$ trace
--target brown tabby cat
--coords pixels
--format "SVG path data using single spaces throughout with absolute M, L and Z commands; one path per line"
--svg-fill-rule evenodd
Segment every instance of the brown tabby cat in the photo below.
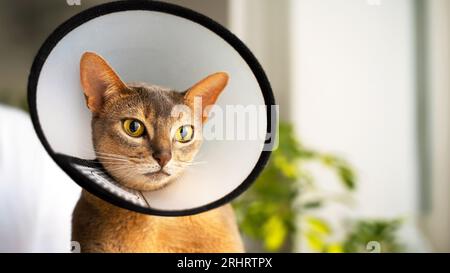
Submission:
M 173 115 L 172 110 L 175 105 L 184 105 L 193 108 L 195 97 L 201 97 L 203 109 L 207 106 L 213 105 L 227 84 L 228 74 L 221 72 L 212 74 L 199 82 L 185 92 L 179 92 L 165 88 L 140 84 L 125 84 L 103 58 L 94 53 L 87 52 L 81 57 L 80 68 L 81 83 L 86 99 L 87 105 L 92 113 L 93 142 L 97 157 L 109 174 L 124 186 L 134 189 L 146 191 L 158 189 L 173 181 L 193 160 L 201 145 L 201 137 L 194 137 L 202 129 L 193 127 L 192 114 Z M 232 208 L 228 205 L 192 216 L 176 217 L 164 217 L 145 215 L 117 207 L 83 191 L 74 211 L 72 235 L 73 240 L 80 243 L 82 252 L 243 252 L 243 247 Z

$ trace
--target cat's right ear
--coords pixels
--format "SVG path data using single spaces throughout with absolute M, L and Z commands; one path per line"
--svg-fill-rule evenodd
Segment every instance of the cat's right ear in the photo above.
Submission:
M 101 111 L 103 104 L 108 97 L 114 94 L 124 90 L 127 88 L 126 86 L 116 73 L 104 59 L 97 54 L 92 52 L 85 52 L 82 56 L 80 62 L 80 78 L 86 101 L 87 106 L 93 113 L 97 113 Z

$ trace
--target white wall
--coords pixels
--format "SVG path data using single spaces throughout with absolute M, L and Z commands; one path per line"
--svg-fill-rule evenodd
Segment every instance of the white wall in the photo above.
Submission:
M 430 206 L 425 216 L 425 229 L 434 246 L 436 251 L 450 252 L 450 170 L 449 166 L 450 158 L 450 111 L 449 107 L 450 101 L 450 81 L 449 77 L 450 63 L 450 1 L 446 0 L 432 0 L 427 2 L 427 43 L 426 48 L 428 48 L 427 57 L 427 88 L 429 92 L 429 101 L 428 108 L 430 109 L 429 120 L 430 149 L 431 173 Z
M 305 144 L 342 155 L 356 167 L 359 184 L 356 197 L 358 214 L 373 217 L 395 217 L 402 216 L 413 221 L 418 206 L 415 122 L 415 86 L 414 11 L 413 0 L 380 1 L 380 5 L 370 5 L 377 1 L 355 0 L 338 1 L 332 0 L 297 0 L 292 2 L 292 75 L 293 98 L 291 108 L 291 116 L 295 121 L 298 133 Z
M 290 34 L 290 22 L 289 18 L 290 0 L 229 0 L 229 29 L 242 40 L 251 50 L 263 67 L 271 83 L 277 104 L 281 105 L 280 112 L 280 119 L 285 120 L 290 119 L 289 113 L 291 88 L 290 87 L 290 80 L 291 75 L 290 70 L 291 53 Z

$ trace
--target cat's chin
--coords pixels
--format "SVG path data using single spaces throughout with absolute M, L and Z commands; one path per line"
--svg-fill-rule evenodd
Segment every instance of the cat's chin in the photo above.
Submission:
M 175 180 L 175 176 L 172 176 L 164 172 L 158 172 L 154 173 L 149 173 L 141 175 L 136 176 L 134 179 L 126 181 L 122 181 L 119 179 L 117 179 L 119 183 L 126 187 L 134 190 L 143 191 L 155 191 L 163 188 L 170 184 Z

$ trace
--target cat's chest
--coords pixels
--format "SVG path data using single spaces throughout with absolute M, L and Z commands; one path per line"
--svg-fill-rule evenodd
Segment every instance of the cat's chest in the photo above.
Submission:
M 142 251 L 157 252 L 203 252 L 214 251 L 220 241 L 231 241 L 230 236 L 230 231 L 231 227 L 220 221 L 220 219 L 216 219 L 209 217 L 178 217 L 174 218 L 164 217 L 156 217 L 148 216 L 145 222 L 138 225 L 129 221 L 121 232 L 124 234 L 123 239 L 127 242 L 134 241 L 134 247 L 140 248 Z
M 88 202 L 82 197 L 74 210 L 73 227 L 73 240 L 81 242 L 82 251 L 91 252 L 243 252 L 242 244 L 236 224 L 233 211 L 229 205 L 196 215 L 180 217 L 169 217 L 151 216 L 128 211 L 110 205 L 99 200 L 95 203 Z

